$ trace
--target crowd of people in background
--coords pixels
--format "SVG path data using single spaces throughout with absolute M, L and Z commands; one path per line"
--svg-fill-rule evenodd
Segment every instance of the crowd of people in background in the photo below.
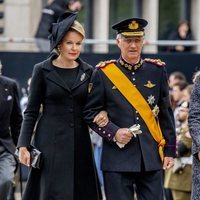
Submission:
M 188 200 L 191 198 L 192 184 L 192 154 L 191 150 L 192 148 L 192 141 L 189 130 L 188 125 L 188 116 L 190 100 L 192 89 L 192 84 L 188 84 L 188 83 L 184 74 L 177 71 L 172 73 L 169 77 L 169 83 L 171 99 L 171 104 L 173 109 L 175 121 L 177 144 L 176 152 L 176 156 L 173 168 L 169 169 L 165 173 L 164 185 L 166 193 L 166 199 L 171 200 L 179 200 L 181 199 Z

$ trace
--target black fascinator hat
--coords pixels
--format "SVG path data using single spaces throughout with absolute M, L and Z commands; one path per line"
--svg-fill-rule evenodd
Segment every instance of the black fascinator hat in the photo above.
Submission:
M 50 33 L 49 37 L 48 37 L 50 41 L 50 51 L 52 51 L 60 42 L 66 33 L 70 28 L 73 24 L 77 17 L 77 13 L 73 12 L 65 12 L 65 13 L 61 15 L 58 19 L 56 23 L 52 23 L 52 25 L 49 31 Z

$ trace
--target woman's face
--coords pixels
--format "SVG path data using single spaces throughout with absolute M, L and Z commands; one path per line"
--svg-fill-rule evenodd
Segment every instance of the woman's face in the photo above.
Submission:
M 79 57 L 81 50 L 82 45 L 83 37 L 82 35 L 75 31 L 70 31 L 66 33 L 66 34 L 63 38 L 61 42 L 58 46 L 60 50 L 60 56 L 70 61 L 76 60 Z

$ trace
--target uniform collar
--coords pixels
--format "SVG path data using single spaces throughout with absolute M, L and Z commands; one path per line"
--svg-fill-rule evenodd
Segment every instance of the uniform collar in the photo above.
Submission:
M 143 63 L 143 59 L 140 59 L 139 62 L 138 62 L 135 64 L 131 64 L 127 62 L 121 57 L 120 57 L 118 61 L 119 64 L 124 67 L 128 69 L 129 70 L 136 70 L 141 67 Z

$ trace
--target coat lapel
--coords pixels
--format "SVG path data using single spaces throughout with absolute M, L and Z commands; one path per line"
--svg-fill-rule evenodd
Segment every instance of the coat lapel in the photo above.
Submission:
M 89 75 L 87 70 L 83 70 L 85 69 L 80 66 L 80 68 L 76 79 L 72 88 L 73 91 L 75 89 L 84 83 L 86 81 L 87 81 L 90 76 Z
M 79 64 L 79 69 L 77 77 L 72 88 L 70 89 L 62 79 L 56 71 L 52 65 L 52 58 L 50 58 L 44 62 L 43 68 L 49 71 L 48 76 L 47 74 L 47 79 L 51 80 L 53 82 L 61 87 L 62 87 L 68 91 L 74 90 L 75 89 L 81 85 L 90 78 L 90 74 L 91 70 L 88 65 L 79 58 L 78 57 L 77 61 L 80 65 Z
M 68 87 L 56 71 L 52 64 L 52 59 L 58 55 L 53 55 L 53 56 L 47 59 L 43 64 L 43 69 L 48 70 L 46 71 L 50 71 L 49 72 L 46 78 L 51 81 L 63 88 L 69 91 L 70 91 L 69 87 Z
M 56 71 L 57 70 L 54 70 L 52 71 L 48 74 L 47 79 L 48 79 L 58 85 L 69 91 L 70 91 L 69 87 L 68 87 Z

